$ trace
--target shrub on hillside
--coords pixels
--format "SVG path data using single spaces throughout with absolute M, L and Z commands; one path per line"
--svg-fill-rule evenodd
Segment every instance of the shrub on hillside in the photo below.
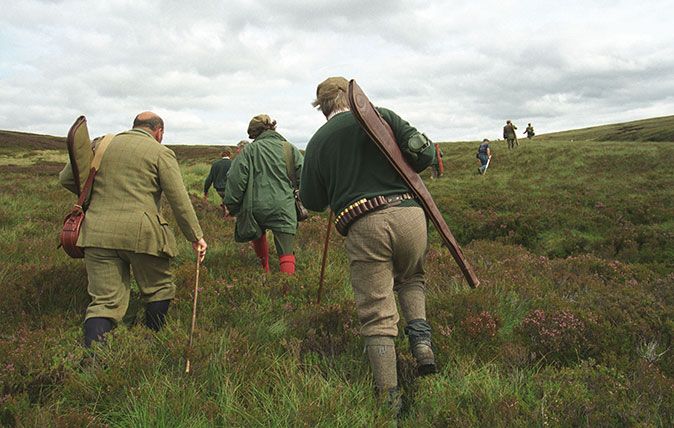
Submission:
M 534 355 L 539 358 L 543 358 L 547 361 L 565 364 L 572 363 L 587 355 L 587 334 L 586 323 L 571 311 L 564 310 L 551 312 L 547 312 L 541 309 L 536 309 L 527 314 L 520 325 L 515 329 L 516 333 Z
M 490 339 L 496 336 L 499 327 L 500 321 L 495 315 L 488 311 L 483 311 L 478 314 L 470 314 L 461 321 L 461 327 L 467 336 L 472 339 Z
M 351 341 L 355 340 L 358 335 L 359 329 L 354 304 L 351 302 L 347 304 L 336 304 L 316 306 L 306 306 L 293 314 L 291 325 L 292 334 L 301 340 L 301 354 L 313 352 L 325 357 L 333 357 L 345 351 Z
M 671 418 L 671 408 L 667 409 L 663 406 L 671 401 L 671 381 L 668 386 L 658 385 L 657 390 L 642 394 L 629 379 L 618 371 L 590 360 L 582 363 L 578 366 L 558 369 L 548 367 L 534 377 L 538 396 L 541 397 L 541 409 L 544 425 L 561 426 L 668 426 L 672 421 L 668 423 L 663 420 Z

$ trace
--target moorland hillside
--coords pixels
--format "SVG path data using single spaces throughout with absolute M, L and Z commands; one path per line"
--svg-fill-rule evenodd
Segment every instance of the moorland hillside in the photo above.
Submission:
M 486 176 L 477 175 L 476 142 L 443 144 L 445 175 L 433 181 L 425 171 L 422 176 L 483 284 L 470 290 L 432 228 L 427 258 L 428 310 L 441 372 L 434 376 L 416 379 L 404 337 L 397 339 L 404 406 L 400 426 L 673 426 L 674 420 L 674 173 L 664 160 L 674 157 L 674 143 L 619 139 L 583 141 L 579 130 L 572 136 L 541 136 L 508 151 L 503 141 L 492 144 L 494 156 Z M 323 304 L 315 304 L 327 214 L 314 214 L 298 228 L 297 274 L 289 278 L 278 273 L 278 261 L 272 262 L 272 274 L 262 274 L 250 246 L 233 243 L 233 222 L 221 218 L 215 191 L 208 201 L 201 198 L 202 182 L 220 148 L 175 146 L 182 172 L 210 247 L 201 272 L 197 330 L 192 351 L 193 375 L 183 374 L 195 271 L 190 244 L 179 238 L 180 255 L 173 262 L 178 292 L 166 328 L 156 335 L 141 325 L 143 310 L 134 284 L 127 318 L 91 356 L 81 345 L 81 322 L 88 301 L 84 263 L 69 258 L 55 246 L 63 216 L 76 200 L 58 184 L 57 176 L 67 157 L 62 139 L 0 131 L 0 426 L 184 426 L 388 426 L 392 417 L 377 405 L 358 329 L 342 237 L 332 231 Z M 162 210 L 180 237 L 168 206 Z

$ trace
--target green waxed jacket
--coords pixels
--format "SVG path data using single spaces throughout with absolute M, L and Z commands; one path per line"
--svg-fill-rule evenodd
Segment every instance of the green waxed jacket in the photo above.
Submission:
M 289 143 L 277 131 L 267 130 L 262 133 L 237 156 L 233 161 L 227 176 L 224 201 L 231 214 L 239 216 L 244 205 L 244 198 L 252 198 L 252 210 L 254 218 L 261 227 L 284 233 L 295 234 L 297 226 L 293 189 L 288 178 L 284 155 L 284 145 Z M 299 179 L 302 170 L 303 158 L 298 149 L 292 146 L 296 175 Z M 246 191 L 249 180 L 253 180 L 251 195 Z
M 305 160 L 300 189 L 300 196 L 306 208 L 315 211 L 322 211 L 329 205 L 335 215 L 357 199 L 410 192 L 409 188 L 371 139 L 365 133 L 351 112 L 347 111 L 334 116 L 316 132 L 309 142 L 305 154 Z M 428 140 L 407 122 L 390 110 L 383 108 L 377 108 L 394 132 L 396 140 L 410 166 L 417 172 L 422 171 L 432 163 L 435 157 L 435 146 L 431 143 L 416 152 L 411 146 Z M 418 205 L 415 200 L 404 201 L 401 205 Z
M 178 253 L 175 237 L 168 223 L 160 214 L 160 202 L 162 193 L 166 196 L 181 231 L 189 241 L 193 242 L 203 237 L 202 231 L 183 182 L 174 152 L 156 141 L 150 134 L 140 129 L 133 129 L 116 135 L 110 143 L 102 159 L 99 171 L 96 176 L 90 202 L 77 244 L 82 247 L 95 247 L 130 251 L 164 257 L 173 257 Z M 59 178 L 62 185 L 72 191 L 72 174 L 68 173 L 71 165 L 66 165 Z

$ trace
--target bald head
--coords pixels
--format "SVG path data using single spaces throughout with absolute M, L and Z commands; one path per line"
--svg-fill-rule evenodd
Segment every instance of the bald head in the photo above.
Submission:
M 150 133 L 157 141 L 161 143 L 163 137 L 164 129 L 164 123 L 162 119 L 156 114 L 150 111 L 146 111 L 139 114 L 135 117 L 133 124 L 133 128 L 142 128 L 147 129 Z
M 133 124 L 133 128 L 147 128 L 153 131 L 157 130 L 159 128 L 164 128 L 164 124 L 162 119 L 156 114 L 150 111 L 146 111 L 139 114 L 135 117 Z

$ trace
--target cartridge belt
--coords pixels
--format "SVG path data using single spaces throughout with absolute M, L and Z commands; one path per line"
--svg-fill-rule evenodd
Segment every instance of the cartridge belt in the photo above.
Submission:
M 384 196 L 376 196 L 368 199 L 363 198 L 353 203 L 341 211 L 335 218 L 334 223 L 337 230 L 342 236 L 346 236 L 348 232 L 350 225 L 358 219 L 369 213 L 386 207 L 398 205 L 401 201 L 415 199 L 414 195 L 410 193 L 397 194 Z

